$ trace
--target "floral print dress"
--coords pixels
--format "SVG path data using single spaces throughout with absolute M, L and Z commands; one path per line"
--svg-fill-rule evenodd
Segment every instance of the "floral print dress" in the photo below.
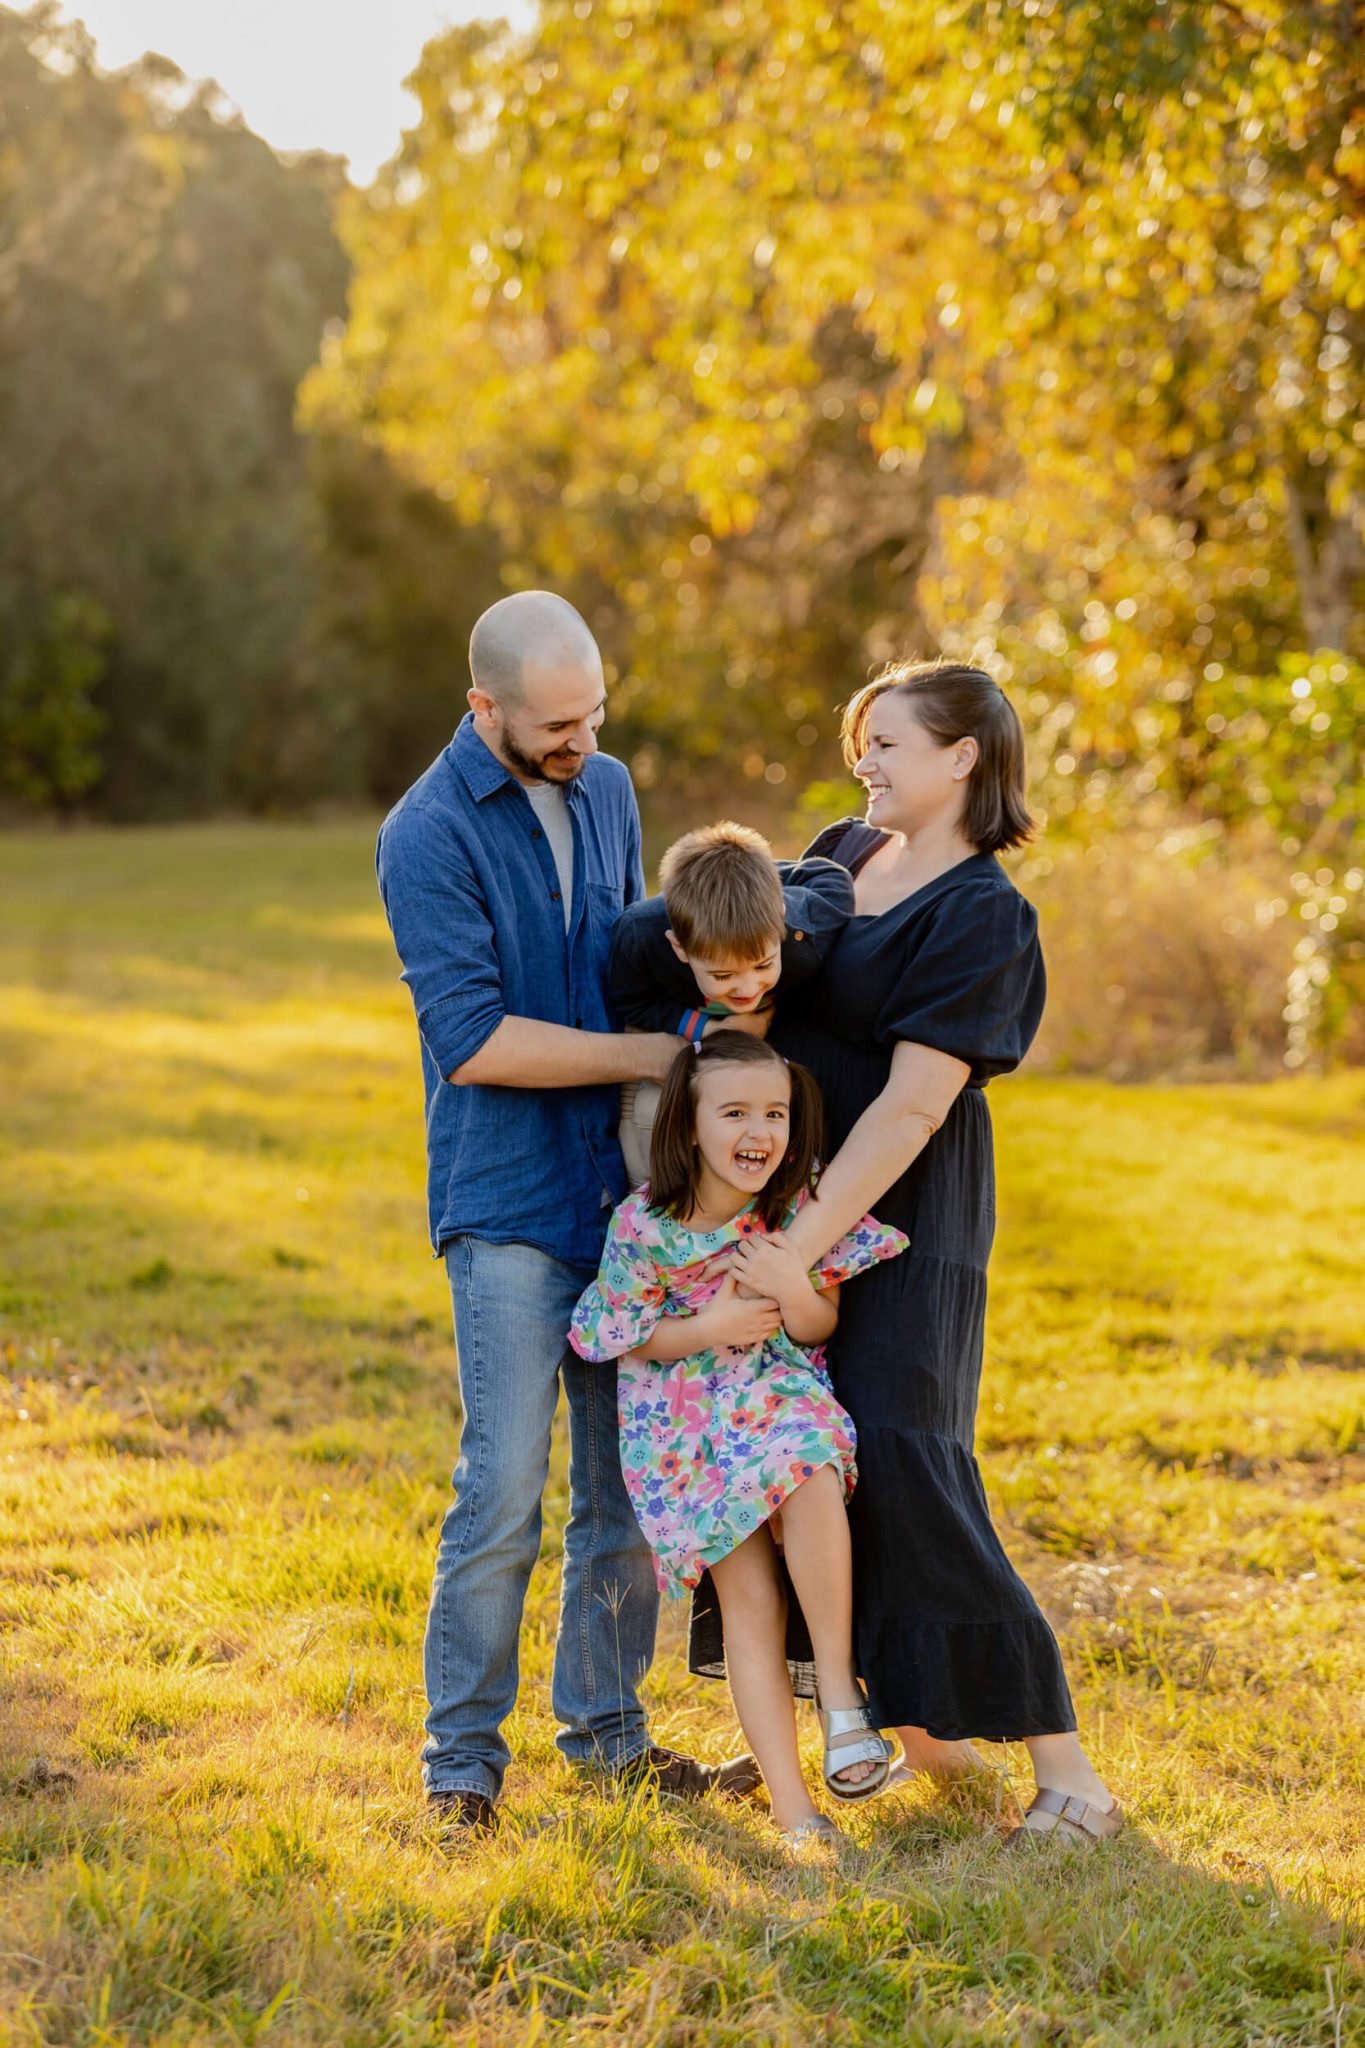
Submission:
M 656 1364 L 631 1355 L 665 1314 L 693 1316 L 708 1304 L 723 1282 L 728 1252 L 742 1237 L 765 1229 L 751 1202 L 730 1224 L 700 1232 L 650 1210 L 643 1188 L 618 1205 L 611 1220 L 597 1279 L 583 1294 L 574 1312 L 568 1341 L 582 1359 L 598 1362 L 617 1360 L 621 1464 L 628 1494 L 653 1554 L 660 1592 L 676 1598 L 698 1585 L 705 1569 L 723 1558 L 775 1513 L 802 1482 L 826 1464 L 839 1469 L 848 1499 L 856 1481 L 854 1427 L 832 1390 L 821 1347 L 800 1346 L 782 1330 L 759 1346 L 703 1350 L 670 1364 Z M 908 1248 L 908 1238 L 868 1216 L 833 1247 L 810 1277 L 820 1291 Z M 787 1226 L 808 1196 L 802 1190 L 781 1220 Z

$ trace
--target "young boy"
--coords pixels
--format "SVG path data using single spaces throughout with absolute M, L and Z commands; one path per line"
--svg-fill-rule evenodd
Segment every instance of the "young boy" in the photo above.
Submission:
M 855 906 L 852 878 L 838 863 L 819 858 L 777 863 L 762 835 L 728 820 L 688 833 L 667 849 L 660 866 L 661 895 L 627 908 L 615 927 L 609 970 L 611 994 L 620 1020 L 627 1030 L 670 1031 L 696 1042 L 711 1023 L 755 1017 L 754 1031 L 766 1033 L 778 978 L 790 989 L 812 978 Z M 621 1145 L 632 1186 L 648 1177 L 650 1135 L 660 1090 L 654 1082 L 628 1083 L 622 1090 Z

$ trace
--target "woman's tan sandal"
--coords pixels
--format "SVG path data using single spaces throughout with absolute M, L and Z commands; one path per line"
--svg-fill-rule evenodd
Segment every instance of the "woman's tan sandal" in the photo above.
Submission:
M 1115 1837 L 1125 1824 L 1125 1815 L 1117 1802 L 1107 1810 L 1099 1809 L 1077 1796 L 1040 1788 L 1026 1811 L 1022 1824 L 1014 1829 L 1006 1839 L 1009 1844 L 1017 1844 L 1029 1837 L 1043 1837 L 1055 1834 L 1073 1844 L 1090 1844 Z
M 885 1788 L 896 1746 L 878 1733 L 866 1704 L 851 1708 L 822 1708 L 817 1694 L 815 1705 L 822 1731 L 824 1748 L 822 1769 L 825 1784 L 833 1797 L 845 1802 L 854 1802 L 874 1796 Z M 862 1762 L 874 1767 L 861 1779 L 852 1782 L 839 1774 Z

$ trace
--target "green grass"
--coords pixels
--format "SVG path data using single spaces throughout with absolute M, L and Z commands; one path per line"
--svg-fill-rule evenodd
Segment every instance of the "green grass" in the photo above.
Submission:
M 1365 1231 L 1365 1074 L 1263 1086 L 1130 1089 L 1025 1076 L 994 1088 L 1003 1196 L 980 1445 L 1005 1539 L 1058 1626 L 1085 1727 L 1137 1825 L 1102 1856 L 1001 1849 L 1023 1753 L 998 1752 L 1006 1776 L 964 1796 L 920 1792 L 848 1817 L 853 1844 L 838 1869 L 788 1869 L 757 1809 L 667 1810 L 582 1789 L 557 1764 L 548 1701 L 563 1453 L 528 1614 L 505 1833 L 493 1844 L 444 1856 L 419 1808 L 420 1644 L 434 1542 L 458 1432 L 446 1296 L 423 1240 L 419 1087 L 414 1032 L 370 879 L 370 831 L 341 825 L 0 839 L 0 1075 L 0 2043 L 121 2044 L 717 2043 L 1166 2044 L 1205 2048 L 1365 2042 L 1361 1925 L 1365 1886 L 1365 1323 L 1356 1269 Z M 649 1685 L 660 1735 L 715 1752 L 734 1732 L 723 1691 L 685 1674 L 676 1612 Z

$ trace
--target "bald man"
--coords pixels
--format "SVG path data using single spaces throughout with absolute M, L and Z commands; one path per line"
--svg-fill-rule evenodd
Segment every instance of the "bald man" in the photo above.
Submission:
M 552 1689 L 560 1750 L 570 1763 L 685 1796 L 754 1789 L 752 1758 L 710 1768 L 650 1743 L 637 1687 L 653 1655 L 657 1602 L 652 1566 L 620 1476 L 614 1367 L 582 1364 L 565 1346 L 571 1310 L 596 1271 L 610 1209 L 627 1188 L 615 1127 L 622 1081 L 663 1078 L 682 1041 L 669 1033 L 618 1034 L 606 983 L 612 929 L 623 908 L 643 896 L 639 815 L 627 770 L 596 747 L 607 704 L 601 657 L 585 621 L 562 597 L 539 591 L 508 596 L 479 617 L 471 637 L 469 711 L 450 744 L 393 810 L 378 836 L 378 881 L 419 1026 L 426 1106 L 430 1234 L 451 1283 L 463 1416 L 454 1500 L 443 1521 L 425 1642 L 427 1796 L 450 1829 L 491 1831 L 509 1754 L 501 1729 L 517 1698 L 519 1633 L 527 1581 L 537 1554 L 558 1382 L 566 1387 L 570 1442 L 570 1501 Z

